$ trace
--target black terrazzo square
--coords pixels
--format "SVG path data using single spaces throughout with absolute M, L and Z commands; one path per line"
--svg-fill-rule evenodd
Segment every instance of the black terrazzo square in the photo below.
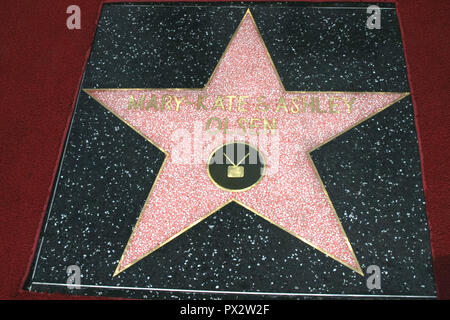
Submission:
M 104 4 L 91 53 L 84 75 L 73 117 L 26 288 L 31 291 L 160 299 L 319 298 L 378 298 L 435 297 L 431 252 L 412 99 L 407 97 L 316 150 L 311 155 L 366 276 L 361 276 L 236 203 L 231 203 L 115 277 L 112 276 L 164 158 L 164 154 L 82 91 L 87 88 L 200 88 L 205 85 L 247 9 L 251 11 L 286 90 L 319 91 L 410 92 L 398 20 L 394 5 L 381 3 L 381 29 L 367 29 L 366 3 L 292 3 L 216 3 Z M 69 265 L 80 269 L 80 289 L 67 286 Z M 373 265 L 378 266 L 381 273 L 380 288 L 367 286 Z

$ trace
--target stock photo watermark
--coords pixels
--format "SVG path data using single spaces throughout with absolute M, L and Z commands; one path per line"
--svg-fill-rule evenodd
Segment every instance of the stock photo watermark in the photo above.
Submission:
M 71 5 L 67 7 L 66 12 L 69 15 L 66 20 L 66 27 L 70 30 L 72 30 L 77 29 L 77 30 L 81 29 L 81 10 L 79 6 L 77 5 Z
M 66 281 L 67 287 L 69 289 L 81 289 L 81 271 L 79 266 L 75 265 L 71 265 L 67 267 L 66 272 L 66 273 L 68 277 Z

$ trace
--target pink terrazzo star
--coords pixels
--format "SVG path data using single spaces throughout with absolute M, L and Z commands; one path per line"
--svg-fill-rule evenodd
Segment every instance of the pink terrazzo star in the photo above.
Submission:
M 296 237 L 362 275 L 360 266 L 309 155 L 310 151 L 406 96 L 408 93 L 307 92 L 285 91 L 251 14 L 248 10 L 208 83 L 203 89 L 88 89 L 87 93 L 146 138 L 165 152 L 166 158 L 144 206 L 140 216 L 114 274 L 121 272 L 231 201 L 235 201 Z M 226 120 L 228 130 L 247 128 L 260 128 L 259 135 L 233 135 L 231 140 L 247 142 L 257 147 L 266 158 L 267 173 L 258 184 L 248 190 L 240 192 L 231 192 L 220 189 L 208 177 L 206 165 L 212 151 L 231 139 L 222 135 L 225 122 L 220 123 L 220 134 L 207 134 L 205 124 L 213 117 Z M 268 140 L 278 137 L 278 143 L 261 143 L 263 136 Z M 219 123 L 217 119 L 209 129 L 219 129 Z M 218 96 L 223 98 L 223 108 L 217 101 Z M 199 132 L 204 135 L 199 140 Z

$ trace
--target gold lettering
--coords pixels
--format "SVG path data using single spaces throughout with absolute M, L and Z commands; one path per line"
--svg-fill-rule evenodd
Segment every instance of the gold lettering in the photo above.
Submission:
M 147 110 L 151 107 L 155 109 L 157 111 L 158 111 L 158 107 L 156 98 L 153 94 L 147 104 L 146 108 Z
M 299 105 L 298 102 L 299 102 L 298 98 L 294 97 L 290 99 L 292 100 L 291 101 L 294 107 L 291 108 L 291 113 L 296 114 L 300 111 Z
M 269 107 L 262 99 L 266 99 L 266 97 L 264 96 L 258 96 L 257 99 L 256 109 L 261 112 L 265 112 L 266 111 L 270 108 Z M 263 107 L 264 109 L 260 108 Z
M 341 112 L 338 110 L 333 109 L 338 106 L 339 97 L 333 97 L 329 99 L 329 112 L 331 113 L 335 113 L 339 114 Z
M 254 129 L 258 129 L 260 126 L 259 127 L 261 120 L 262 119 L 256 118 L 251 118 L 250 121 L 250 128 Z
M 348 101 L 344 98 L 342 98 L 343 101 L 347 107 L 347 112 L 350 113 L 352 112 L 352 108 L 353 104 L 355 101 L 355 97 L 354 97 L 349 101 Z
M 180 106 L 183 101 L 184 101 L 186 97 L 184 97 L 184 96 L 179 99 L 181 100 L 178 100 L 178 97 L 174 96 L 175 101 L 176 105 L 176 111 L 179 111 Z
M 246 119 L 244 118 L 239 118 L 238 121 L 239 126 L 242 131 L 242 135 L 245 135 L 246 131 Z
M 303 112 L 306 112 L 306 108 L 310 106 L 311 112 L 315 112 L 316 107 L 315 103 L 316 101 L 314 97 L 311 97 L 311 98 L 310 102 L 306 102 L 305 99 L 307 97 L 303 96 L 302 99 L 302 108 Z
M 315 101 L 317 101 L 316 105 L 316 109 L 317 113 L 326 113 L 326 111 L 320 109 L 320 104 L 318 100 Z
M 206 131 L 212 134 L 216 134 L 220 131 L 222 127 L 222 123 L 220 119 L 216 117 L 211 117 L 213 118 L 208 119 L 206 123 Z M 210 131 L 211 123 L 214 121 L 216 121 L 218 125 L 218 128 L 213 132 Z
M 219 107 L 224 111 L 225 111 L 225 107 L 223 103 L 222 98 L 221 96 L 218 96 L 212 109 L 213 110 L 214 110 Z
M 289 112 L 285 101 L 284 97 L 281 96 L 279 100 L 277 105 L 276 112 L 277 112 L 282 108 L 284 109 L 287 114 Z
M 226 99 L 227 97 L 229 101 L 228 110 L 228 111 L 232 111 L 232 107 L 233 99 L 237 97 L 235 96 L 226 96 Z
M 161 105 L 160 110 L 163 111 L 165 109 L 167 109 L 171 111 L 171 106 L 168 104 L 170 104 L 172 100 L 172 96 L 168 95 L 163 95 L 161 99 Z
M 132 109 L 132 108 L 136 110 L 138 108 L 142 110 L 143 108 L 144 101 L 146 97 L 145 95 L 142 95 L 140 99 L 137 102 L 132 95 L 130 95 L 128 105 L 128 109 Z
M 272 126 L 269 122 L 269 120 L 264 118 L 263 120 L 264 126 L 264 130 L 267 130 L 272 132 L 272 130 L 276 130 L 276 119 L 273 119 L 272 122 Z
M 204 104 L 204 99 L 207 97 L 203 96 L 198 96 L 197 103 L 197 110 L 203 109 L 204 110 L 208 110 L 208 109 Z
M 247 109 L 246 109 L 242 107 L 248 104 L 248 101 L 245 100 L 251 97 L 247 96 L 239 96 L 238 105 L 238 111 L 241 112 L 247 112 Z

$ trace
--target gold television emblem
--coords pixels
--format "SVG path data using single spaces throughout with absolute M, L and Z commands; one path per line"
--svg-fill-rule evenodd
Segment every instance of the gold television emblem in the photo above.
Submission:
M 242 166 L 228 166 L 227 175 L 228 178 L 242 178 L 244 175 L 244 167 Z

